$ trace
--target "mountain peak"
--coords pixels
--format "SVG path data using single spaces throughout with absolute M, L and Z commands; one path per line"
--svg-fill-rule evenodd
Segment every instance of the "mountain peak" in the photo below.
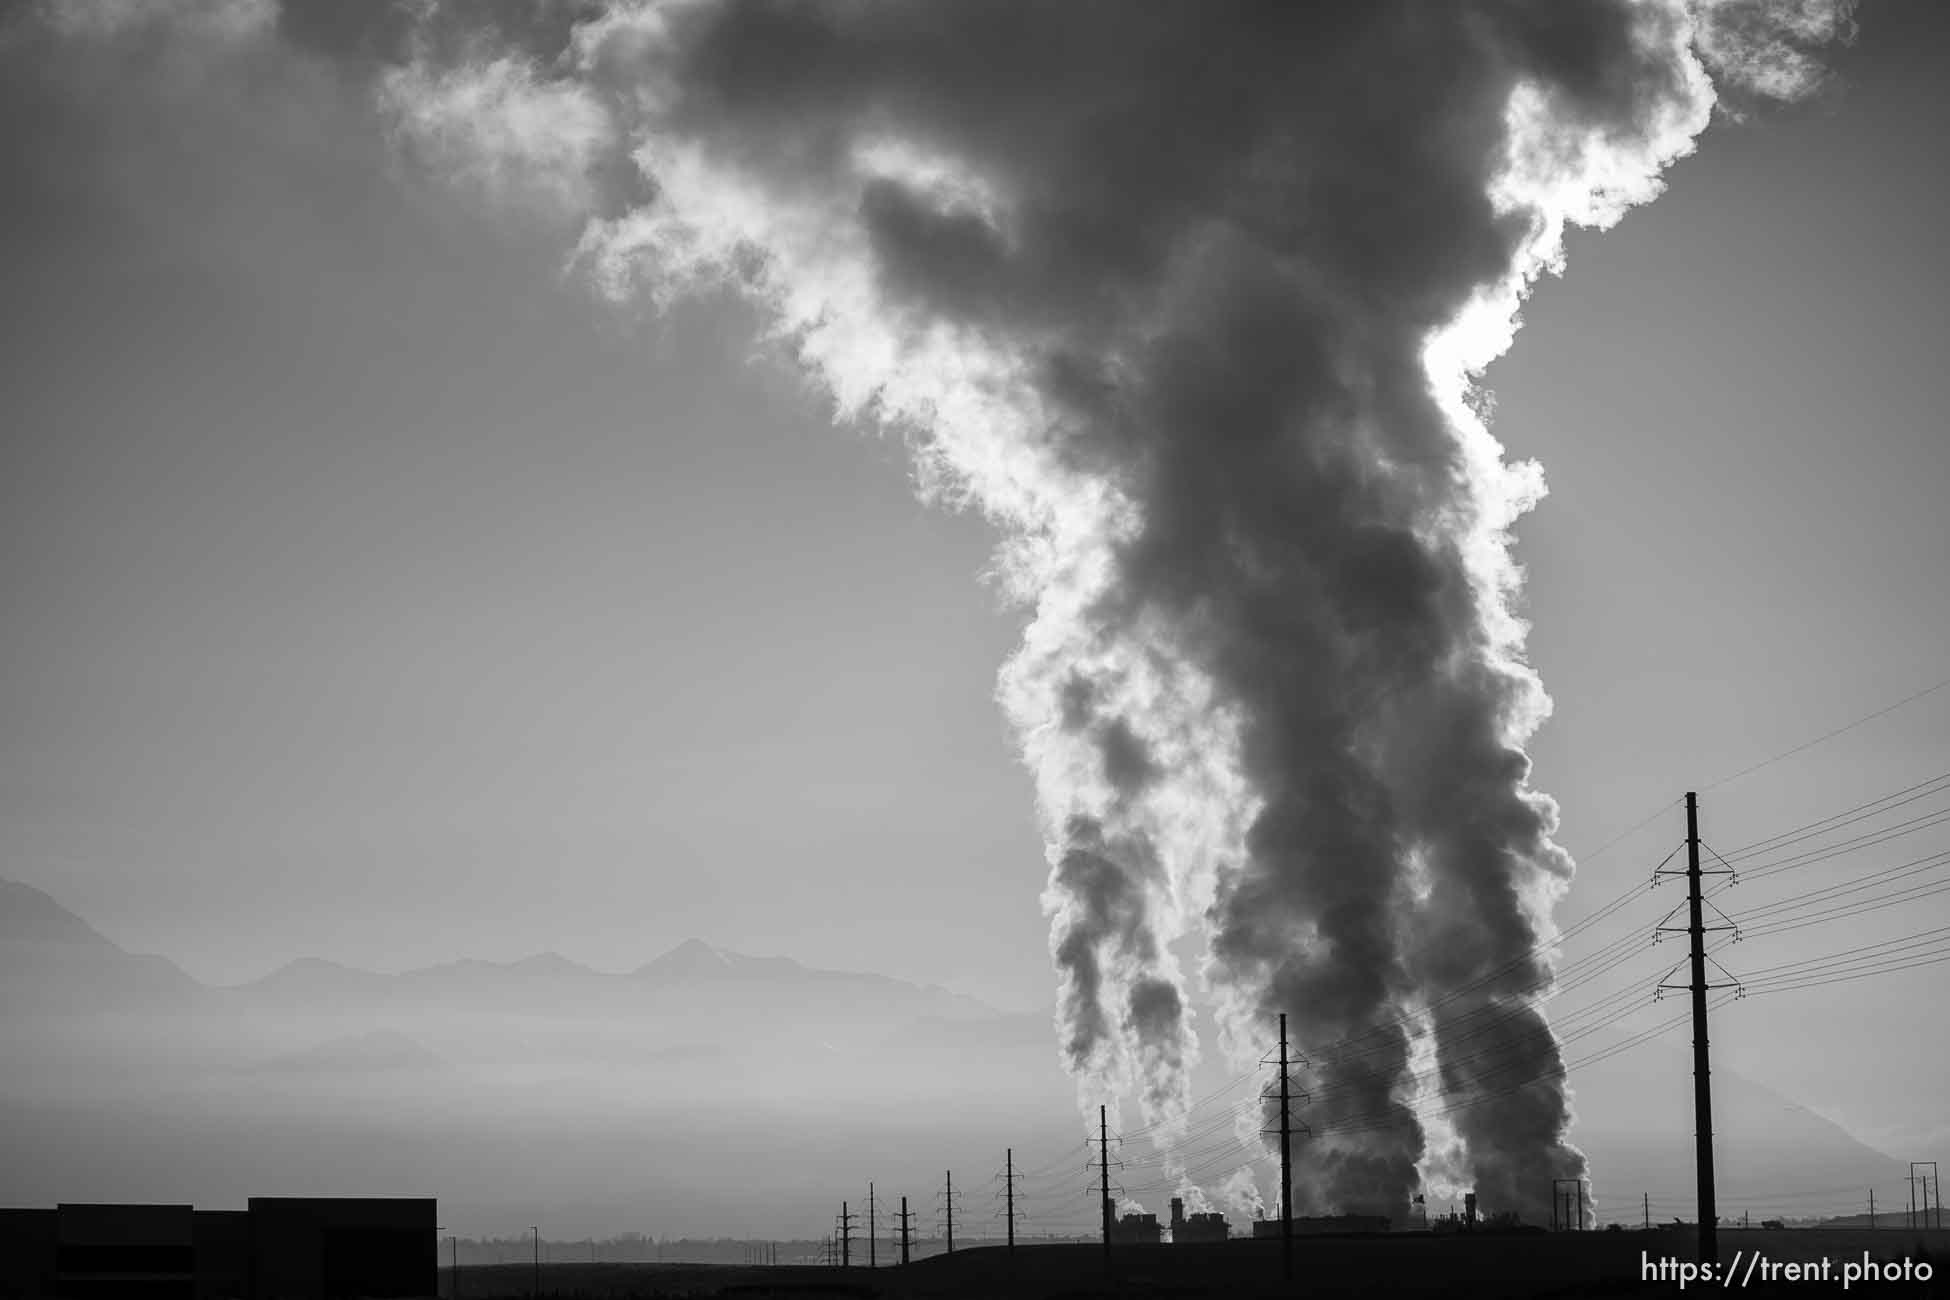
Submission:
M 554 951 L 546 951 L 509 963 L 509 969 L 522 972 L 543 975 L 584 975 L 596 973 L 589 968 Z
M 289 962 L 266 975 L 237 987 L 264 990 L 291 990 L 329 988 L 340 989 L 350 986 L 370 986 L 386 982 L 387 976 L 320 957 L 302 957 Z
M 692 937 L 632 973 L 635 978 L 668 983 L 729 979 L 750 980 L 787 980 L 827 973 L 810 971 L 794 959 L 783 957 L 755 957 L 720 948 Z
M 721 977 L 736 969 L 740 960 L 736 954 L 729 954 L 697 938 L 690 938 L 635 971 L 635 975 L 648 978 L 678 981 L 693 979 Z
M 15 881 L 0 879 L 0 941 L 68 944 L 112 948 L 113 944 L 74 913 L 61 906 L 52 896 L 37 888 Z

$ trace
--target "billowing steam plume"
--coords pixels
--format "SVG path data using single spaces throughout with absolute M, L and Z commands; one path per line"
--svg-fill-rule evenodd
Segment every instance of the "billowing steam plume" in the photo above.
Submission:
M 617 296 L 732 284 L 766 306 L 777 337 L 828 385 L 840 410 L 905 435 L 927 494 L 983 510 L 1003 533 L 997 575 L 1036 615 L 998 691 L 1037 781 L 1046 832 L 1062 1050 L 1091 1102 L 1130 1090 L 1166 1138 L 1182 1130 L 1198 1043 L 1172 942 L 1196 926 L 1210 942 L 1204 972 L 1228 1055 L 1256 1060 L 1278 1012 L 1288 1014 L 1312 1097 L 1297 1205 L 1400 1214 L 1415 1188 L 1426 1139 L 1411 1051 L 1434 1052 L 1435 1096 L 1486 1206 L 1540 1216 L 1549 1178 L 1581 1173 L 1562 1061 L 1545 1019 L 1551 907 L 1572 876 L 1551 800 L 1530 788 L 1524 745 L 1550 706 L 1524 655 L 1507 531 L 1544 491 L 1536 466 L 1505 464 L 1472 383 L 1511 340 L 1522 295 L 1559 257 L 1566 224 L 1605 226 L 1658 193 L 1662 168 L 1690 150 L 1722 94 L 1743 106 L 1803 94 L 1820 76 L 1813 52 L 1848 33 L 1844 1 L 1360 0 L 1329 4 L 1006 0 L 703 3 L 699 0 L 224 0 L 222 29 L 365 70 L 403 147 L 486 192 L 557 214 L 582 229 L 576 261 Z M 139 5 L 66 5 L 94 26 L 141 21 Z M 1233 1207 L 1260 1204 L 1250 1177 L 1222 1190 Z

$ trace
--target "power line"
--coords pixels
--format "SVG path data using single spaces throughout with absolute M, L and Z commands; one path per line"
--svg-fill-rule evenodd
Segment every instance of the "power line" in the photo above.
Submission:
M 1911 959 L 1900 960 L 1870 968 L 1797 980 L 1790 976 L 1787 983 L 1767 984 L 1747 990 L 1745 996 L 1753 997 L 1800 989 L 1854 981 L 1859 979 L 1936 965 L 1950 960 L 1950 951 L 1933 956 L 1913 955 Z
M 1950 821 L 1950 808 L 1922 815 L 1875 831 L 1868 831 L 1847 840 L 1748 868 L 1744 876 L 1751 881 L 1830 859 L 1861 848 L 1872 847 L 1890 840 L 1904 837 Z M 1735 863 L 1744 860 L 1736 856 Z
M 1201 1107 L 1234 1090 L 1241 1084 L 1253 1078 L 1257 1071 L 1255 1067 L 1235 1076 L 1217 1089 L 1190 1104 L 1185 1112 L 1187 1118 Z M 1149 1135 L 1154 1132 L 1169 1127 L 1169 1121 L 1159 1119 L 1131 1131 L 1124 1136 L 1132 1138 Z
M 1805 891 L 1744 909 L 1744 914 L 1748 919 L 1785 911 L 1793 911 L 1826 904 L 1836 899 L 1950 865 L 1950 849 L 1883 869 L 1865 876 Z
M 1659 1037 L 1689 1018 L 1683 1013 L 1573 1061 L 1536 1064 L 1537 1050 L 1555 1042 L 1561 1047 L 1608 1028 L 1639 1009 L 1628 986 L 1551 1017 L 1561 1038 L 1543 1025 L 1464 1057 L 1445 1056 L 1443 1066 L 1491 1062 L 1491 1068 L 1472 1077 L 1466 1095 L 1434 1110 L 1418 1102 L 1406 1111 L 1338 1117 L 1322 1126 L 1322 1132 L 1357 1132 L 1411 1120 L 1422 1123 L 1508 1094 L 1546 1076 L 1588 1067 Z M 1945 823 L 1950 810 L 1931 812 L 1833 843 L 1782 855 L 1783 850 L 1950 791 L 1950 772 L 1747 844 L 1726 855 L 1706 849 L 1725 866 L 1768 858 L 1746 872 L 1749 879 L 1826 861 Z M 1856 896 L 1931 870 L 1950 857 L 1942 853 L 1879 871 L 1867 877 L 1770 901 L 1757 909 L 1760 916 L 1786 918 L 1751 931 L 1754 938 L 1930 895 L 1950 887 L 1908 882 L 1895 892 Z M 1629 934 L 1553 971 L 1547 971 L 1450 1021 L 1466 1030 L 1444 1039 L 1444 1048 L 1493 1034 L 1510 1020 L 1535 1015 L 1549 1004 L 1528 1001 L 1529 994 L 1549 990 L 1552 998 L 1607 975 L 1645 952 L 1643 941 Z M 1759 968 L 1749 993 L 1777 992 L 1950 960 L 1930 930 L 1918 935 Z M 1342 1062 L 1397 1049 L 1393 1042 L 1374 1043 L 1375 1037 L 1421 1020 L 1611 918 L 1643 890 L 1637 885 L 1520 956 L 1392 1022 L 1377 1023 L 1314 1049 L 1317 1059 Z M 1266 1156 L 1224 1131 L 1236 1125 L 1246 1108 L 1231 1109 L 1177 1136 L 1172 1152 L 1140 1164 L 1162 1166 L 1167 1178 L 1144 1185 L 1148 1189 L 1227 1165 L 1252 1164 Z M 1719 787 L 1949 685 L 1947 681 L 1708 786 Z M 1451 1095 L 1440 1071 L 1411 1073 L 1414 1083 L 1442 1097 Z M 1586 863 L 1663 814 L 1664 807 L 1583 859 Z M 1833 916 L 1794 918 L 1792 913 L 1851 899 Z M 1187 1108 L 1187 1116 L 1239 1085 L 1237 1078 Z M 1481 1092 L 1483 1079 L 1520 1075 L 1499 1091 Z M 1160 1120 L 1138 1132 L 1154 1132 L 1167 1126 Z M 1716 999 L 1711 1006 L 1724 1006 L 1738 994 Z M 1318 1101 L 1329 1099 L 1332 1089 L 1315 1094 Z M 1575 1022 L 1577 1033 L 1561 1033 Z M 1203 1136 L 1218 1140 L 1197 1146 Z
M 1869 944 L 1861 945 L 1816 957 L 1787 962 L 1751 970 L 1750 974 L 1756 978 L 1779 974 L 1797 968 L 1814 968 L 1833 963 L 1848 964 L 1862 960 L 1872 955 L 1885 955 L 1929 944 L 1950 943 L 1950 925 L 1945 925 L 1911 935 Z
M 1735 848 L 1731 855 L 1736 859 L 1744 859 L 1802 839 L 1858 821 L 1945 791 L 1950 788 L 1950 773 L 1945 773 L 1819 819 Z
M 1309 1050 L 1323 1060 L 1333 1059 L 1337 1050 L 1377 1034 L 1413 1027 L 1421 1016 L 1429 1014 L 1492 983 L 1611 916 L 1646 890 L 1645 885 L 1634 885 L 1594 912 L 1480 977 L 1426 1004 L 1419 1012 L 1387 1019 L 1328 1043 L 1311 1045 Z M 1512 997 L 1549 988 L 1557 977 L 1557 972 L 1547 971 L 1512 992 Z
M 1759 938 L 1853 917 L 1950 891 L 1950 881 L 1929 885 L 1912 886 L 1893 894 L 1855 901 L 1846 907 L 1823 915 L 1805 918 L 1787 918 L 1743 932 L 1748 939 Z
M 1411 1013 L 1362 1029 L 1313 1050 L 1321 1059 L 1340 1062 L 1349 1059 L 1342 1049 L 1391 1030 L 1414 1027 L 1421 1019 L 1516 970 L 1534 958 L 1565 943 L 1610 918 L 1646 890 L 1644 885 L 1635 885 L 1602 906 L 1545 939 L 1513 959 Z M 1514 990 L 1501 990 L 1497 1001 L 1468 1011 L 1451 1023 L 1460 1024 L 1476 1016 L 1486 1020 L 1466 1036 L 1473 1037 L 1511 1019 L 1540 1014 L 1539 1005 L 1524 999 L 1557 986 L 1574 987 L 1566 978 L 1575 972 L 1594 979 L 1643 950 L 1637 936 L 1624 936 L 1582 960 L 1588 966 L 1578 972 L 1579 961 L 1555 970 L 1548 970 Z M 1666 813 L 1676 800 L 1663 805 L 1580 860 L 1589 863 Z M 1221 1096 L 1250 1075 L 1235 1078 L 1202 1101 Z M 1392 1044 L 1382 1043 L 1360 1050 L 1358 1056 L 1391 1049 Z M 1211 1133 L 1233 1121 L 1226 1115 L 1203 1131 Z M 1152 1132 L 1164 1126 L 1155 1122 L 1138 1133 Z M 1175 1143 L 1174 1155 L 1182 1153 L 1184 1138 Z M 1168 1166 L 1176 1162 L 1169 1155 L 1159 1162 Z
M 1803 743 L 1700 787 L 1701 792 L 1713 790 L 1820 745 L 1858 727 L 1875 720 L 1950 686 L 1950 676 L 1932 685 Z

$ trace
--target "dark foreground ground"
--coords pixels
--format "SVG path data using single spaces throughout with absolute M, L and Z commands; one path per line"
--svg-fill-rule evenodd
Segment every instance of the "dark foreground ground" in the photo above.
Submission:
M 549 1297 L 787 1297 L 932 1298 L 1023 1297 L 1027 1300 L 1082 1300 L 1086 1297 L 1253 1297 L 1404 1296 L 1425 1297 L 1669 1297 L 1739 1293 L 1748 1297 L 1950 1297 L 1950 1232 L 1723 1229 L 1720 1242 L 1722 1269 L 1738 1269 L 1734 1277 L 1682 1283 L 1675 1266 L 1694 1255 L 1691 1231 L 1296 1238 L 1293 1282 L 1282 1283 L 1279 1241 L 1238 1241 L 1217 1245 L 1118 1248 L 1107 1276 L 1101 1246 L 1043 1245 L 1018 1248 L 1012 1264 L 1004 1248 L 984 1247 L 878 1270 L 790 1266 L 755 1268 L 676 1264 L 543 1265 L 542 1292 Z M 461 1300 L 515 1300 L 533 1295 L 533 1272 L 525 1265 L 463 1267 L 459 1279 Z M 443 1296 L 454 1279 L 442 1270 Z

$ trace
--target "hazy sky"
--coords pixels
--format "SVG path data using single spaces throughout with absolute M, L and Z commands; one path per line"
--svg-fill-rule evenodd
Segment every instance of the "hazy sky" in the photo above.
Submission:
M 723 301 L 634 316 L 603 304 L 561 266 L 574 231 L 434 185 L 394 155 L 330 75 L 272 94 L 236 69 L 212 82 L 150 49 L 53 54 L 38 45 L 7 57 L 0 83 L 0 429 L 0 873 L 46 888 L 128 948 L 165 953 L 205 980 L 242 981 L 303 954 L 384 968 L 554 950 L 607 970 L 633 967 L 684 937 L 938 983 L 1023 1008 L 1052 997 L 1033 797 L 990 695 L 1020 622 L 982 581 L 992 539 L 980 520 L 918 505 L 899 446 L 832 426 L 825 399 L 753 344 L 750 314 Z M 1950 182 L 1944 19 L 1923 0 L 1865 3 L 1838 94 L 1708 134 L 1661 199 L 1603 235 L 1573 234 L 1567 275 L 1538 289 L 1513 352 L 1493 368 L 1497 432 L 1514 456 L 1541 459 L 1553 492 L 1519 527 L 1533 657 L 1558 707 L 1534 746 L 1536 784 L 1562 801 L 1564 843 L 1586 853 L 1677 797 L 1950 675 L 1946 305 L 1941 213 Z M 1942 967 L 1734 1007 L 1722 1040 L 1756 1073 L 1875 1132 L 1835 1046 L 1907 1061 L 1882 1082 L 1906 1098 L 1940 1097 L 1943 1044 L 1918 1044 L 1911 1007 L 1943 982 Z M 1727 848 L 1950 769 L 1950 690 L 1705 795 L 1704 835 Z M 1678 809 L 1584 869 L 1562 914 L 1574 918 L 1647 871 L 1684 832 Z M 1810 954 L 1950 920 L 1940 899 L 1810 935 Z

